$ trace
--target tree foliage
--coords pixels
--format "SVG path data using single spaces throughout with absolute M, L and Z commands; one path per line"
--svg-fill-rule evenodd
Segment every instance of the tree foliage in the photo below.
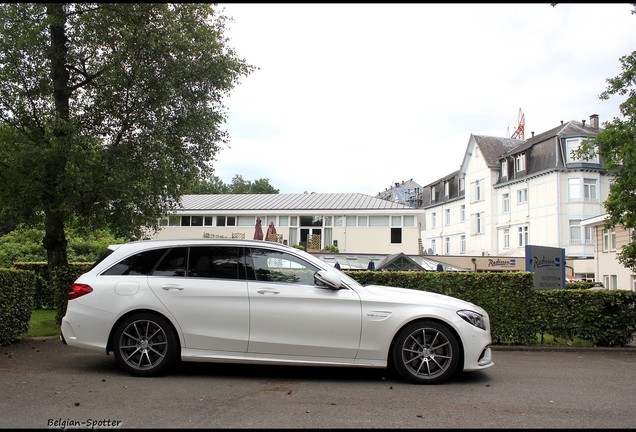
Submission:
M 241 175 L 237 174 L 233 177 L 231 184 L 226 184 L 218 176 L 213 176 L 208 180 L 199 180 L 194 184 L 186 189 L 183 193 L 190 194 L 276 194 L 280 192 L 270 184 L 268 179 L 262 178 L 254 181 L 244 180 Z
M 11 267 L 14 262 L 46 262 L 47 254 L 42 243 L 45 228 L 41 225 L 31 227 L 19 226 L 14 230 L 7 234 L 0 236 L 0 267 L 7 268 Z M 67 252 L 69 261 L 74 262 L 95 262 L 109 245 L 122 243 L 125 239 L 116 237 L 106 230 L 92 230 L 88 231 L 79 227 L 70 227 L 66 230 L 68 242 Z
M 210 177 L 215 156 L 228 137 L 222 126 L 225 121 L 224 99 L 240 80 L 255 69 L 236 55 L 224 33 L 229 20 L 213 4 L 93 3 L 2 3 L 0 7 L 0 156 L 0 212 L 7 230 L 21 222 L 31 224 L 44 220 L 44 244 L 50 269 L 67 263 L 65 226 L 72 218 L 87 227 L 109 228 L 118 236 L 135 237 L 142 226 L 154 226 L 159 217 L 171 209 L 192 179 Z
M 608 100 L 612 95 L 627 96 L 620 106 L 621 118 L 616 118 L 604 123 L 604 127 L 595 138 L 588 141 L 580 148 L 579 155 L 586 157 L 597 154 L 601 157 L 608 175 L 612 178 L 608 197 L 604 204 L 608 217 L 606 221 L 606 227 L 612 227 L 621 226 L 628 229 L 636 229 L 636 51 L 620 58 L 622 72 L 618 76 L 606 80 L 608 85 L 605 91 L 600 94 L 599 99 Z M 633 237 L 631 243 L 623 247 L 618 254 L 619 261 L 627 267 L 636 270 L 636 243 Z

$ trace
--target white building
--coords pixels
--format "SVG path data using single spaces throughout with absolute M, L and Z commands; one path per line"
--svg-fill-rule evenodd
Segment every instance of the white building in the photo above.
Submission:
M 617 258 L 617 254 L 621 251 L 622 247 L 629 243 L 633 235 L 633 231 L 622 227 L 608 228 L 605 227 L 605 222 L 607 218 L 607 214 L 603 214 L 598 216 L 587 219 L 581 222 L 582 226 L 591 228 L 593 241 L 595 246 L 595 258 L 594 263 L 595 267 L 596 281 L 603 282 L 603 286 L 609 289 L 622 289 L 636 291 L 636 276 L 632 270 L 622 265 Z
M 318 252 L 329 246 L 336 246 L 340 253 L 392 255 L 398 253 L 409 255 L 419 255 L 424 210 L 358 193 L 307 193 L 303 194 L 219 194 L 185 195 L 179 208 L 172 214 L 161 221 L 161 230 L 151 236 L 159 239 L 216 237 L 254 238 L 256 221 L 260 218 L 264 235 L 270 223 L 274 224 L 278 236 L 273 240 L 292 245 L 300 245 L 310 252 Z
M 598 159 L 585 161 L 576 158 L 570 153 L 586 139 L 599 133 L 598 115 L 591 115 L 590 123 L 571 121 L 526 140 L 471 135 L 459 170 L 424 187 L 419 201 L 426 213 L 422 244 L 428 253 L 443 255 L 474 255 L 523 256 L 526 244 L 565 248 L 568 265 L 568 276 L 593 281 L 596 273 L 594 262 L 594 246 L 591 227 L 580 224 L 582 220 L 604 213 L 603 203 L 608 196 L 610 180 Z

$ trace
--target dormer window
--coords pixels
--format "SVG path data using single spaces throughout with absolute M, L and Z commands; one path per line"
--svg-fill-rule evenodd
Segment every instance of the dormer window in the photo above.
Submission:
M 431 187 L 430 189 L 431 193 L 431 202 L 435 202 L 436 200 L 436 194 L 435 187 Z
M 517 172 L 526 170 L 526 164 L 525 153 L 521 153 L 516 156 L 516 170 Z
M 450 187 L 450 183 L 449 181 L 445 181 L 444 184 L 444 195 L 445 197 L 449 197 Z
M 570 163 L 573 162 L 582 162 L 599 163 L 598 153 L 587 159 L 580 157 L 574 155 L 573 152 L 579 149 L 583 142 L 585 138 L 571 138 L 565 140 L 566 146 L 566 162 Z
M 501 177 L 503 178 L 507 178 L 508 176 L 508 168 L 507 161 L 504 159 L 501 163 Z

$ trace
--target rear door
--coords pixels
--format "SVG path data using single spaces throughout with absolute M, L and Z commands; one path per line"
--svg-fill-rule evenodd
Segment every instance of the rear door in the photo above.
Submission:
M 249 330 L 249 307 L 243 248 L 235 246 L 220 246 L 202 246 L 180 247 L 170 249 L 161 260 L 148 278 L 148 282 L 152 290 L 180 325 L 185 341 L 185 348 L 224 351 L 243 352 L 247 350 Z

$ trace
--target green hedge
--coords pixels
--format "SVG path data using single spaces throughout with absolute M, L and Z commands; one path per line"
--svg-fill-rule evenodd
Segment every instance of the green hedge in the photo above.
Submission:
M 35 287 L 37 283 L 37 278 L 35 272 L 26 270 L 8 269 L 0 269 L 0 345 L 7 345 L 16 342 L 24 333 L 28 332 L 31 315 L 34 304 Z
M 409 288 L 448 295 L 468 301 L 483 307 L 490 315 L 492 342 L 499 345 L 527 345 L 538 344 L 537 335 L 549 334 L 559 338 L 570 339 L 576 336 L 591 341 L 598 346 L 621 346 L 630 342 L 636 330 L 636 292 L 622 290 L 600 291 L 571 287 L 565 290 L 534 290 L 532 272 L 434 272 L 412 271 L 358 271 L 344 270 L 347 274 L 361 283 Z M 56 310 L 56 321 L 59 325 L 66 311 L 68 290 L 74 281 L 91 267 L 93 263 L 74 263 L 55 271 L 52 291 L 45 281 L 46 263 L 18 263 L 19 270 L 9 269 L 0 271 L 0 326 L 0 342 L 9 343 L 27 331 L 31 310 L 49 305 Z
M 453 296 L 479 305 L 488 312 L 491 323 L 491 334 L 494 344 L 509 345 L 527 345 L 538 344 L 537 335 L 549 334 L 566 339 L 576 336 L 591 341 L 597 346 L 622 346 L 630 342 L 636 331 L 636 292 L 623 290 L 599 291 L 570 287 L 564 290 L 534 290 L 532 272 L 432 272 L 410 271 L 355 271 L 345 270 L 346 274 L 363 284 L 387 285 L 421 290 Z M 581 287 L 594 286 L 589 283 L 581 283 Z

